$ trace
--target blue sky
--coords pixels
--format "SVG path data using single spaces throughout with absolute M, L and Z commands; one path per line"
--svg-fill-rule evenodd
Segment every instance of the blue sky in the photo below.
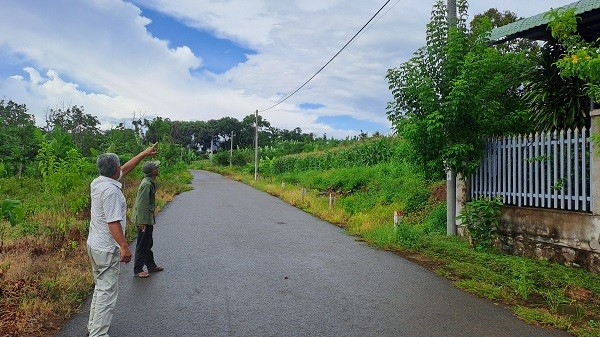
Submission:
M 239 119 L 270 106 L 302 84 L 331 58 L 386 1 L 382 0 L 285 0 L 198 0 L 194 1 L 176 0 L 63 0 L 41 1 L 4 0 L 0 18 L 0 97 L 25 104 L 41 125 L 47 109 L 75 105 L 84 107 L 86 112 L 98 117 L 104 128 L 139 117 L 150 118 L 159 116 L 173 120 L 204 120 L 232 117 Z M 417 49 L 425 44 L 425 30 L 435 0 L 403 0 L 390 2 L 375 23 L 307 85 L 283 103 L 261 113 L 274 127 L 291 130 L 299 126 L 303 131 L 340 138 L 366 132 L 390 133 L 390 126 L 385 113 L 387 102 L 392 99 L 385 78 L 386 70 L 407 61 Z M 471 3 L 470 14 L 480 13 L 492 7 L 524 17 L 573 2 L 562 0 L 491 0 Z
M 152 20 L 146 27 L 153 36 L 169 42 L 169 47 L 172 48 L 183 46 L 188 46 L 194 54 L 200 56 L 203 61 L 203 69 L 216 74 L 221 74 L 239 64 L 247 61 L 247 55 L 256 54 L 256 51 L 238 45 L 230 40 L 215 37 L 213 32 L 191 28 L 169 16 L 141 6 L 142 15 Z

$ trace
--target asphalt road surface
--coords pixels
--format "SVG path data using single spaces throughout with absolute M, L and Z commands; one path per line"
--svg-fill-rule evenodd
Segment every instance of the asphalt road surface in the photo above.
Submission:
M 158 215 L 154 235 L 154 252 L 157 262 L 166 269 L 145 279 L 133 278 L 132 264 L 122 266 L 117 307 L 110 331 L 111 337 L 212 336 L 370 336 L 442 337 L 469 336 L 535 337 L 571 336 L 563 332 L 528 325 L 515 317 L 509 310 L 455 288 L 446 280 L 425 269 L 390 252 L 376 250 L 358 242 L 338 227 L 318 219 L 272 196 L 213 173 L 194 171 L 194 190 L 180 194 Z M 62 337 L 85 336 L 89 301 L 83 305 L 81 312 L 68 321 L 58 335 Z

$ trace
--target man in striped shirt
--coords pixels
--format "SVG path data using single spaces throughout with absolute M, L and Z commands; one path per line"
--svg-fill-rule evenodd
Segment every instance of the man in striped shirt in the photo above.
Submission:
M 113 153 L 106 153 L 101 155 L 96 159 L 100 175 L 91 182 L 91 218 L 87 246 L 87 251 L 90 258 L 95 285 L 87 328 L 90 336 L 95 337 L 104 336 L 109 337 L 108 332 L 112 319 L 118 293 L 119 262 L 130 262 L 132 255 L 125 237 L 126 219 L 126 200 L 121 190 L 122 186 L 120 179 L 131 171 L 140 163 L 143 158 L 156 154 L 156 143 L 141 152 L 122 166 L 117 155 Z

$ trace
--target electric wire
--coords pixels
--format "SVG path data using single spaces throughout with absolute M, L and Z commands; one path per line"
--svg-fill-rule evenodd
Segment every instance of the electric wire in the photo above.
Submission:
M 401 0 L 397 0 L 396 3 L 389 7 L 386 12 L 385 12 L 380 16 L 378 17 L 376 21 L 372 22 L 364 31 L 360 33 L 355 40 L 355 41 L 359 38 L 380 20 L 396 6 Z
M 306 81 L 301 85 L 283 98 L 274 104 L 264 109 L 257 111 L 260 112 L 264 112 L 269 110 L 277 106 L 285 101 L 291 97 L 295 94 L 305 86 L 314 78 L 326 67 L 344 50 L 354 41 L 369 24 L 387 5 L 392 0 L 387 0 L 381 7 L 367 22 L 342 48 L 313 75 Z

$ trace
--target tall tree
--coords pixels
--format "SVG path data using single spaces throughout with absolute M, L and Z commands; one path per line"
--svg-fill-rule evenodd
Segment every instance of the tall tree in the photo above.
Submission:
M 35 120 L 34 116 L 27 113 L 27 108 L 25 104 L 19 104 L 12 101 L 0 100 L 0 176 L 7 175 L 16 175 L 20 177 L 24 174 L 24 170 L 29 167 L 35 171 L 33 164 L 42 138 L 42 132 L 35 125 Z
M 105 144 L 103 146 L 103 150 L 104 150 L 128 157 L 132 157 L 136 154 L 143 150 L 142 141 L 137 130 L 136 132 L 137 126 L 132 129 L 126 128 L 122 122 L 116 127 L 112 128 L 104 133 Z
M 83 107 L 74 106 L 64 109 L 50 109 L 46 114 L 46 131 L 50 131 L 59 126 L 64 131 L 71 135 L 76 146 L 84 156 L 89 156 L 92 149 L 96 148 L 101 142 L 102 134 L 99 128 L 100 123 L 96 116 L 85 113 Z
M 144 119 L 144 125 L 147 129 L 145 136 L 146 136 L 146 141 L 150 143 L 154 143 L 165 140 L 166 141 L 170 141 L 171 137 L 171 128 L 172 124 L 169 118 L 156 117 L 152 120 Z
M 522 131 L 524 114 L 524 107 L 520 101 L 521 74 L 527 66 L 525 55 L 521 53 L 506 53 L 487 46 L 487 34 L 492 26 L 492 20 L 481 17 L 471 28 L 467 30 L 467 1 L 457 0 L 458 15 L 455 26 L 449 28 L 446 16 L 446 6 L 444 1 L 439 1 L 433 6 L 431 21 L 427 26 L 426 46 L 416 51 L 415 56 L 397 68 L 388 70 L 387 77 L 394 99 L 388 106 L 388 117 L 402 137 L 407 138 L 412 147 L 413 160 L 423 168 L 428 175 L 437 179 L 443 176 L 444 161 L 457 172 L 468 173 L 478 166 L 485 138 L 504 132 Z
M 256 117 L 253 113 L 243 118 L 242 122 L 242 128 L 240 134 L 240 142 L 246 146 L 252 147 L 254 146 Z M 273 134 L 271 130 L 271 124 L 259 114 L 258 119 L 258 134 L 259 146 L 264 146 L 270 143 L 273 137 Z

